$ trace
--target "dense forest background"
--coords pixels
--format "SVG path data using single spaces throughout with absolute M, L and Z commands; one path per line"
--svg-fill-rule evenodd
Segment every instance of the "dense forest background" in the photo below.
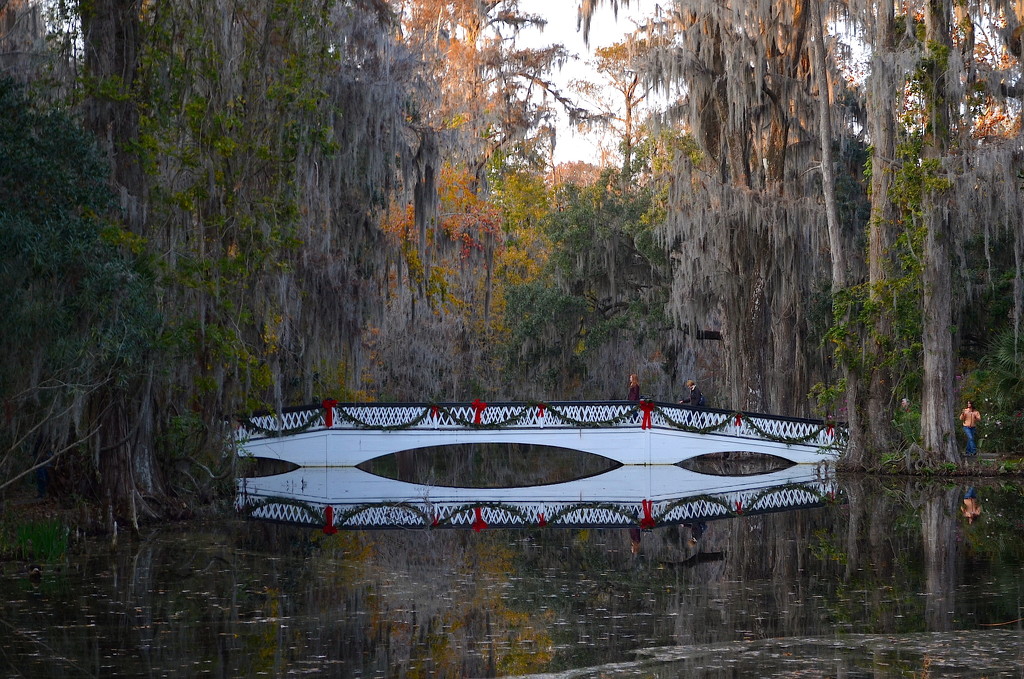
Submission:
M 845 419 L 852 430 L 846 464 L 870 470 L 897 461 L 903 470 L 958 461 L 956 414 L 967 397 L 983 412 L 983 450 L 1020 451 L 1024 437 L 1022 68 L 1023 5 L 1000 1 L 860 2 L 666 0 L 622 43 L 594 51 L 594 79 L 562 90 L 552 77 L 570 56 L 561 44 L 527 48 L 516 36 L 543 21 L 512 0 L 211 0 L 0 0 L 0 300 L 2 304 L 0 493 L 44 467 L 56 493 L 100 503 L 133 523 L 213 500 L 231 486 L 234 456 L 227 440 L 233 413 L 335 400 L 624 399 L 629 372 L 639 373 L 645 398 L 675 401 L 686 378 L 696 378 L 713 407 Z M 606 129 L 615 143 L 601 163 L 553 164 L 557 113 L 584 127 Z M 581 2 L 579 31 L 613 18 L 619 2 Z

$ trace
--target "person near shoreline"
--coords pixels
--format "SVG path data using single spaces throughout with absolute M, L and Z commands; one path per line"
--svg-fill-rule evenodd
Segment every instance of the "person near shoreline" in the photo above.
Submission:
M 966 455 L 969 457 L 976 455 L 977 451 L 976 432 L 976 427 L 981 418 L 981 414 L 975 407 L 972 400 L 968 400 L 966 406 L 960 414 L 960 418 L 967 439 L 966 450 Z
M 963 499 L 963 505 L 961 508 L 962 515 L 967 519 L 968 523 L 972 523 L 980 516 L 982 509 L 975 488 L 972 486 L 967 489 Z

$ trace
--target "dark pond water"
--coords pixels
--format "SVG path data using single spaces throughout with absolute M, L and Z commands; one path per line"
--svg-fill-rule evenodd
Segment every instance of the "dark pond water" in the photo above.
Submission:
M 312 528 L 241 519 L 162 526 L 130 539 L 79 542 L 63 563 L 48 565 L 33 579 L 21 564 L 5 564 L 0 583 L 0 677 L 289 677 L 444 677 L 535 676 L 567 678 L 628 677 L 1024 677 L 1024 502 L 1018 484 L 975 482 L 983 514 L 970 524 L 960 512 L 967 483 L 886 482 L 838 477 L 841 500 L 814 508 L 735 516 L 709 521 L 695 545 L 690 525 L 665 526 L 641 533 L 639 553 L 632 553 L 630 530 L 546 528 L 469 530 L 449 529 L 343 531 L 330 535 Z

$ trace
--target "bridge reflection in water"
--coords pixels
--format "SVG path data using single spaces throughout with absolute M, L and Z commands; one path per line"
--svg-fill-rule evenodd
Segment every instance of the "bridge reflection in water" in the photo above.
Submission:
M 339 529 L 432 528 L 461 528 L 465 529 L 551 527 L 595 528 L 604 527 L 646 529 L 746 515 L 815 507 L 839 501 L 830 464 L 825 462 L 815 465 L 797 465 L 763 474 L 736 476 L 719 476 L 701 473 L 673 465 L 624 465 L 596 475 L 560 483 L 510 488 L 463 488 L 414 483 L 374 475 L 356 467 L 298 467 L 277 475 L 238 479 L 237 509 L 253 518 L 320 527 L 329 533 Z

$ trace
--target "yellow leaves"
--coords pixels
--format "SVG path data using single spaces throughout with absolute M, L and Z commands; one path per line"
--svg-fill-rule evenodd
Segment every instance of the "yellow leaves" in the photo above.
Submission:
M 280 329 L 283 325 L 284 319 L 280 313 L 272 315 L 265 321 L 261 336 L 265 346 L 266 355 L 270 356 L 278 352 L 279 348 L 280 334 Z

